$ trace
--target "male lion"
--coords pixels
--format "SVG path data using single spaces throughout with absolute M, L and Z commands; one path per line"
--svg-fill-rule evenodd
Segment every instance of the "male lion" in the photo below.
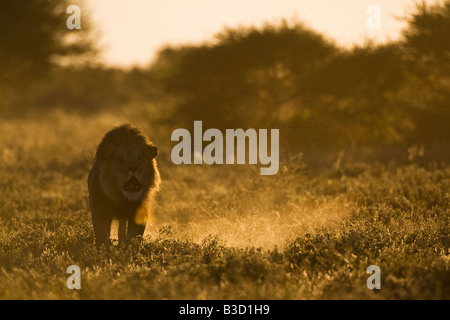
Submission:
M 148 213 L 151 209 L 155 194 L 159 189 L 160 177 L 155 158 L 158 154 L 158 150 L 141 130 L 130 124 L 125 124 L 106 133 L 99 145 L 95 157 L 94 164 L 90 172 L 88 179 L 89 198 L 97 247 L 104 243 L 109 248 L 111 224 L 113 219 L 119 219 L 119 227 L 118 231 L 119 243 L 127 243 L 136 236 L 143 235 L 147 220 Z

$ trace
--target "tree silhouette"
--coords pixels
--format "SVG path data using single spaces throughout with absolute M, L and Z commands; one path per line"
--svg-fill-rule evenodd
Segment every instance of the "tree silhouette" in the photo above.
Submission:
M 407 19 L 408 27 L 404 32 L 406 46 L 415 57 L 421 57 L 434 60 L 450 60 L 450 0 L 433 5 L 428 5 L 424 3 L 416 5 L 416 11 Z
M 178 108 L 179 114 L 188 122 L 203 118 L 210 126 L 221 127 L 254 126 L 279 122 L 281 109 L 289 107 L 291 100 L 296 96 L 300 85 L 305 82 L 309 73 L 313 72 L 315 67 L 327 59 L 337 51 L 336 47 L 319 34 L 299 23 L 291 24 L 283 22 L 277 25 L 266 25 L 261 28 L 239 28 L 222 32 L 211 42 L 202 46 L 166 49 L 161 52 L 158 61 L 153 67 L 153 71 L 159 74 L 168 92 L 181 98 Z
M 1 0 L 0 5 L 0 28 L 1 32 L 0 43 L 0 67 L 2 71 L 0 82 L 5 81 L 9 82 L 17 80 L 23 82 L 45 72 L 63 56 L 79 56 L 92 51 L 92 44 L 87 35 L 87 21 L 83 18 L 83 29 L 71 31 L 67 29 L 66 21 L 69 16 L 66 12 L 69 3 L 65 0 Z
M 415 12 L 407 18 L 408 26 L 404 31 L 404 39 L 403 44 L 405 49 L 408 65 L 408 80 L 403 87 L 400 102 L 407 108 L 415 128 L 412 140 L 422 142 L 439 141 L 448 141 L 450 137 L 450 109 L 449 105 L 450 99 L 450 0 L 445 0 L 432 5 L 421 3 L 416 5 Z

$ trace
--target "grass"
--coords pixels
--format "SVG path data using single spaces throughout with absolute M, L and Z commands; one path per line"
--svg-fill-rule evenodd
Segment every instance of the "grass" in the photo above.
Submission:
M 176 166 L 170 163 L 169 133 L 132 114 L 100 114 L 93 117 L 57 112 L 0 121 L 0 299 L 390 299 L 450 299 L 449 219 L 450 181 L 450 167 L 445 163 L 382 164 L 377 162 L 344 162 L 314 172 L 305 166 L 300 156 L 283 159 L 279 174 L 271 177 L 259 176 L 259 168 L 240 166 Z M 133 244 L 126 249 L 114 247 L 108 252 L 95 249 L 90 213 L 88 208 L 87 177 L 97 142 L 112 125 L 130 118 L 145 129 L 161 150 L 159 162 L 163 183 L 156 207 L 142 242 Z M 366 288 L 367 266 L 376 264 L 382 269 L 382 290 L 370 290 Z M 68 290 L 66 268 L 73 263 L 81 268 L 81 290 Z

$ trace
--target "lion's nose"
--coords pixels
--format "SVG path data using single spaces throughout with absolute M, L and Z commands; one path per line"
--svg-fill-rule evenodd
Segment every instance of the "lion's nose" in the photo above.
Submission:
M 138 167 L 133 165 L 131 166 L 129 166 L 128 169 L 129 171 L 134 172 L 138 170 Z

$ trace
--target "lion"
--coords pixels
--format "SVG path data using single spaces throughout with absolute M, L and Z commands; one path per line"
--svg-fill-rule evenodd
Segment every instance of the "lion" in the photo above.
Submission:
M 120 244 L 128 244 L 133 238 L 143 235 L 149 213 L 152 209 L 156 193 L 158 192 L 161 181 L 155 158 L 158 154 L 158 149 L 140 129 L 130 124 L 124 124 L 106 133 L 98 146 L 95 156 L 93 166 L 89 174 L 88 181 L 89 198 L 96 245 L 110 247 L 110 234 L 112 221 L 116 218 L 119 222 L 118 235 Z

